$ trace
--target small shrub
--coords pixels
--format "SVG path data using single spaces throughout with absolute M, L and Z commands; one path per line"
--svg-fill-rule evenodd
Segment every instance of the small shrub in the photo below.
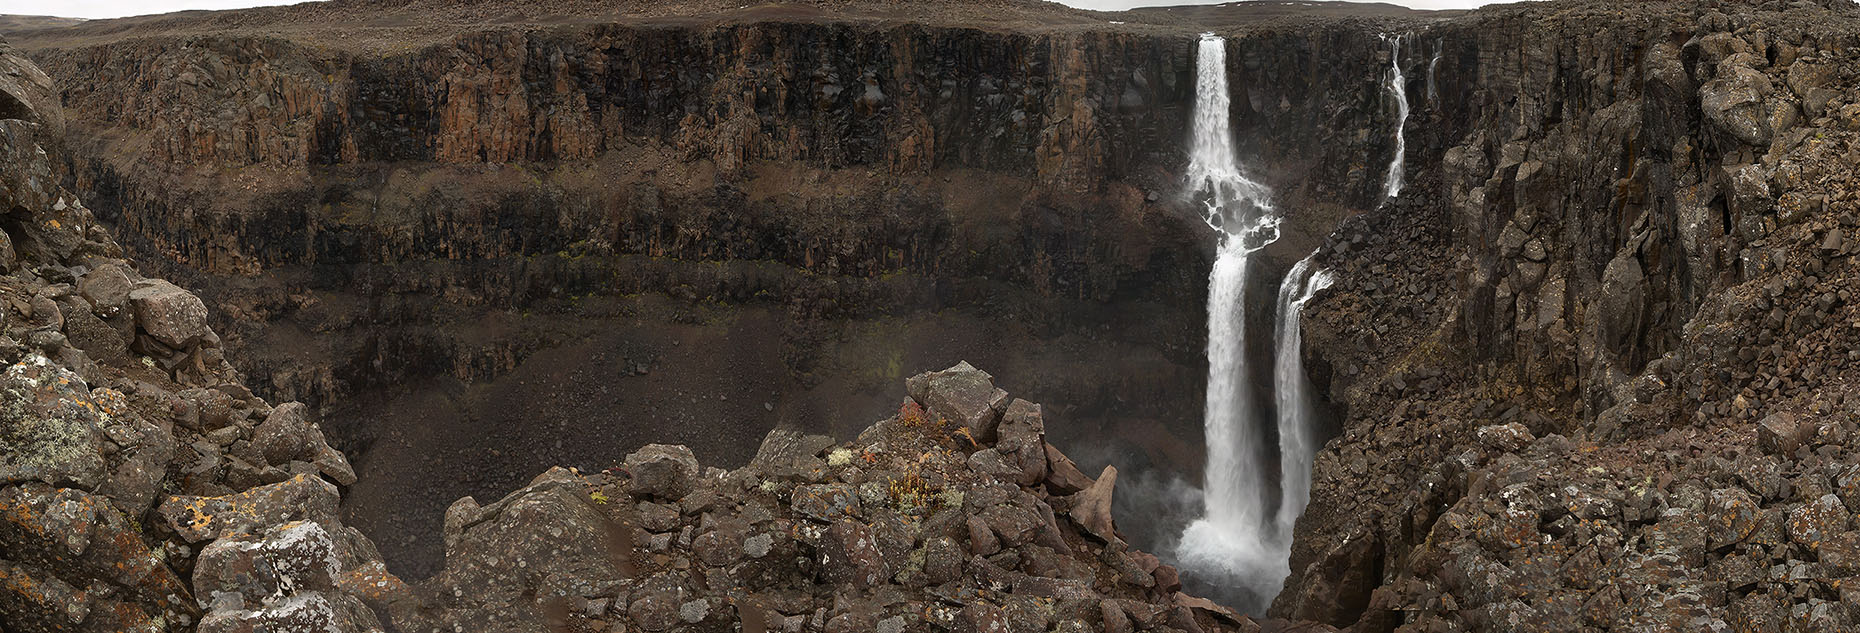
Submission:
M 900 408 L 898 416 L 899 423 L 906 427 L 923 427 L 928 425 L 930 420 L 923 408 L 914 401 L 906 400 Z
M 894 507 L 902 509 L 924 506 L 931 498 L 932 494 L 927 483 L 923 478 L 915 473 L 910 473 L 903 476 L 892 478 L 888 484 L 887 493 Z

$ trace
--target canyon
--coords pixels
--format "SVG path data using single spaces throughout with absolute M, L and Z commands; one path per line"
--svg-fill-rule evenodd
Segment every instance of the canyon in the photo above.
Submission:
M 1338 3 L 1249 3 L 1094 13 L 1039 2 L 555 3 L 338 0 L 285 7 L 72 23 L 1 21 L 7 312 L 5 346 L 9 466 L 0 468 L 0 631 L 237 629 L 311 613 L 346 630 L 1282 630 L 1845 630 L 1860 624 L 1860 463 L 1847 445 L 1860 429 L 1852 300 L 1860 129 L 1860 9 L 1848 1 L 1540 2 L 1443 13 Z M 1244 515 L 1284 547 L 1236 588 L 1176 548 L 1195 525 Z M 1274 237 L 1245 244 L 1206 214 L 1206 140 L 1246 178 L 1245 208 L 1270 211 Z M 1221 133 L 1203 128 L 1209 46 L 1218 54 Z M 251 551 L 317 554 L 334 562 L 245 570 Z M 81 507 L 90 548 L 46 540 Z M 1249 420 L 1220 432 L 1249 443 L 1224 458 L 1215 419 Z M 94 560 L 117 552 L 140 567 L 110 571 Z

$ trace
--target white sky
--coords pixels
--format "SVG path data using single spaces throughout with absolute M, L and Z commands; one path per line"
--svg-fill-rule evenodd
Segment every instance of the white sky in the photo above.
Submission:
M 293 3 L 298 0 L 0 0 L 0 14 L 51 15 L 64 17 L 109 18 L 197 9 L 228 9 Z M 1120 10 L 1138 6 L 1154 6 L 1196 4 L 1212 4 L 1222 0 L 1059 0 L 1064 4 L 1081 8 L 1099 10 Z M 1468 8 L 1486 4 L 1488 0 L 1390 0 L 1395 4 L 1425 9 Z

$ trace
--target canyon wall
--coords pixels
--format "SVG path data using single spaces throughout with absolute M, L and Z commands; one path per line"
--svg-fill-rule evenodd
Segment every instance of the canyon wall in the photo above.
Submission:
M 1067 439 L 1091 440 L 1080 459 L 1198 479 L 1208 233 L 1179 187 L 1193 88 L 1193 30 L 1140 24 L 1009 30 L 937 25 L 765 19 L 726 12 L 719 18 L 560 26 L 484 25 L 424 44 L 346 48 L 330 34 L 221 33 L 114 37 L 105 43 L 47 33 L 22 38 L 60 83 L 72 122 L 69 176 L 139 258 L 208 298 L 235 363 L 263 393 L 315 406 L 366 476 L 349 507 L 364 530 L 407 535 L 381 547 L 416 576 L 436 568 L 438 515 L 453 497 L 507 492 L 547 463 L 596 465 L 647 441 L 684 441 L 725 464 L 747 459 L 766 428 L 781 425 L 848 436 L 896 406 L 898 381 L 911 370 L 966 360 L 1015 376 L 1033 398 L 1065 405 Z M 1338 218 L 1373 204 L 1391 148 L 1380 39 L 1358 26 L 1309 18 L 1269 21 L 1230 44 L 1235 123 L 1263 179 L 1282 190 L 1290 218 L 1277 267 L 1303 255 Z
M 1315 465 L 1312 503 L 1299 525 L 1291 579 L 1272 612 L 1366 630 L 1635 630 L 1841 630 L 1854 622 L 1852 538 L 1821 530 L 1844 530 L 1851 506 L 1854 369 L 1848 356 L 1854 196 L 1850 167 L 1857 128 L 1854 7 L 1847 3 L 1725 3 L 1618 5 L 1538 5 L 1480 12 L 1422 32 L 1443 47 L 1436 77 L 1443 102 L 1419 109 L 1409 132 L 1441 140 L 1411 156 L 1417 192 L 1339 226 L 1317 258 L 1340 275 L 1308 308 L 1305 334 L 1317 379 L 1348 413 Z
M 1700 628 L 1834 630 L 1856 621 L 1854 506 L 1851 296 L 1856 106 L 1854 7 L 1841 2 L 1552 3 L 1496 7 L 1458 16 L 1284 16 L 1205 27 L 1141 11 L 1033 27 L 793 18 L 752 12 L 721 18 L 477 25 L 399 46 L 349 46 L 326 31 L 27 35 L 21 40 L 63 85 L 71 159 L 64 168 L 137 255 L 201 290 L 218 311 L 228 355 L 263 391 L 320 405 L 364 472 L 349 502 L 364 529 L 434 534 L 434 510 L 459 495 L 510 490 L 545 463 L 602 463 L 648 440 L 688 441 L 708 458 L 743 461 L 775 424 L 848 433 L 895 410 L 897 378 L 966 357 L 1025 386 L 1030 398 L 1072 405 L 1052 433 L 1136 449 L 1079 457 L 1196 477 L 1201 416 L 1207 232 L 1180 193 L 1196 32 L 1215 27 L 1226 37 L 1240 152 L 1275 191 L 1288 220 L 1263 279 L 1310 252 L 1337 280 L 1306 305 L 1305 361 L 1337 428 L 1315 463 L 1311 504 L 1298 524 L 1290 577 L 1273 614 L 1361 630 Z M 1385 205 L 1378 196 L 1394 146 L 1385 34 L 1405 33 L 1408 189 Z M 438 545 L 412 537 L 382 549 L 420 575 L 436 570 Z

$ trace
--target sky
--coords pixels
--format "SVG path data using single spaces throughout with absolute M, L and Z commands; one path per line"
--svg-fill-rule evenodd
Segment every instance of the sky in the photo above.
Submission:
M 293 3 L 298 0 L 281 1 L 273 0 L 0 0 L 0 14 L 53 15 L 64 17 L 109 18 L 197 9 L 230 9 Z M 1059 0 L 1064 4 L 1081 8 L 1099 10 L 1120 10 L 1138 6 L 1154 6 L 1216 3 L 1212 1 L 1182 0 Z M 1425 9 L 1449 9 L 1468 8 L 1485 4 L 1487 0 L 1391 0 L 1396 4 Z

